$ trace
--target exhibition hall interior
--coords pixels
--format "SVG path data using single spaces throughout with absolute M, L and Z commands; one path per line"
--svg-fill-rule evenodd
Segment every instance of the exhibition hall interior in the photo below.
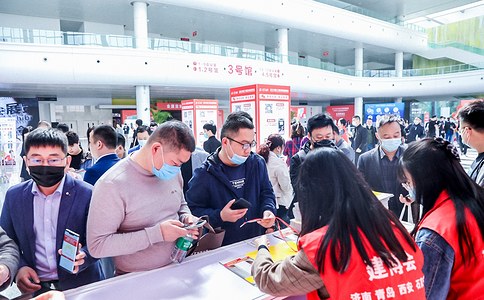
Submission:
M 137 118 L 148 127 L 173 119 L 183 122 L 193 133 L 196 149 L 203 150 L 208 139 L 206 124 L 216 125 L 214 135 L 219 140 L 222 126 L 231 112 L 245 111 L 252 117 L 257 151 L 272 134 L 279 134 L 285 141 L 292 140 L 295 122 L 306 128 L 311 117 L 324 113 L 336 121 L 343 119 L 350 125 L 355 114 L 364 125 L 369 118 L 375 124 L 384 114 L 395 114 L 402 124 L 409 125 L 418 117 L 425 127 L 434 116 L 454 121 L 459 109 L 469 103 L 484 98 L 484 1 L 460 0 L 229 0 L 159 0 L 141 1 L 119 0 L 39 0 L 0 1 L 0 197 L 4 201 L 7 188 L 21 182 L 22 153 L 24 128 L 46 121 L 54 127 L 63 124 L 76 134 L 82 149 L 88 149 L 89 128 L 100 125 L 111 125 L 125 137 L 126 155 L 129 148 L 142 147 L 136 135 Z M 161 269 L 159 276 L 173 275 L 184 283 L 177 286 L 171 278 L 165 286 L 170 287 L 165 299 L 220 299 L 219 281 L 228 280 L 222 290 L 236 294 L 232 299 L 276 299 L 259 290 L 250 275 L 252 261 L 227 279 L 224 272 L 234 263 L 234 253 L 253 252 L 254 245 L 244 244 L 202 259 L 194 257 L 182 268 L 169 267 Z M 67 299 L 95 299 L 117 297 L 129 299 L 133 292 L 115 278 L 106 280 L 108 284 L 95 283 L 86 289 L 75 289 L 66 295 Z M 124 275 L 136 285 L 136 290 L 147 290 L 157 282 L 148 271 Z M 192 279 L 180 280 L 193 268 L 206 268 L 195 276 L 204 282 L 198 294 L 186 291 Z M 459 151 L 462 164 L 467 172 L 478 153 L 472 148 L 467 152 Z M 14 285 L 1 293 L 8 298 L 19 297 L 20 293 Z M 271 243 L 295 243 L 288 234 L 288 239 L 271 239 Z M 458 146 L 460 135 L 452 133 L 449 141 Z M 240 143 L 246 149 L 252 141 Z M 216 280 L 204 280 L 211 273 Z M 158 299 L 151 293 L 146 298 Z

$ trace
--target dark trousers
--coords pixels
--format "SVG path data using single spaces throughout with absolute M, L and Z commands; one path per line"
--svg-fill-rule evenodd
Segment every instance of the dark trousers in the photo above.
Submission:
M 57 290 L 61 291 L 60 285 L 58 280 L 53 280 L 51 281 L 41 281 L 40 284 L 41 288 L 33 294 L 34 296 L 35 297 L 46 292 L 53 290 Z

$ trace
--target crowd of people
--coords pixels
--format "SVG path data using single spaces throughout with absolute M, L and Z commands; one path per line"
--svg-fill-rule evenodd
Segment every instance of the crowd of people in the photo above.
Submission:
M 362 124 L 359 115 L 352 118 L 351 127 L 345 119 L 334 120 L 327 114 L 312 115 L 305 128 L 298 122 L 293 123 L 290 139 L 286 141 L 280 134 L 272 134 L 257 146 L 253 119 L 248 113 L 239 111 L 230 114 L 218 132 L 214 124 L 208 123 L 203 128 L 206 140 L 203 149 L 196 147 L 194 134 L 186 124 L 175 120 L 147 125 L 138 120 L 132 136 L 120 126 L 98 125 L 88 129 L 88 150 L 81 147 L 78 134 L 62 126 L 51 128 L 47 122 L 41 122 L 36 130 L 27 126 L 23 133 L 24 180 L 7 191 L 0 219 L 0 289 L 15 281 L 21 293 L 38 295 L 53 290 L 66 290 L 127 273 L 152 270 L 168 265 L 176 240 L 189 234 L 196 240 L 202 231 L 183 227 L 206 215 L 210 225 L 225 231 L 222 246 L 257 237 L 255 243 L 258 253 L 252 267 L 255 284 L 265 293 L 281 296 L 307 294 L 307 299 L 480 299 L 484 288 L 484 188 L 484 102 L 476 101 L 461 107 L 454 122 L 433 118 L 425 125 L 417 118 L 407 128 L 397 116 L 388 114 Z M 299 252 L 279 262 L 272 262 L 265 233 L 273 231 L 276 217 L 289 222 L 297 202 L 302 216 L 302 226 L 298 242 Z M 79 234 L 79 243 L 72 273 L 59 266 L 60 249 L 66 229 Z M 480 152 L 468 175 L 460 164 L 460 152 L 453 144 L 458 140 Z M 407 204 L 417 226 L 409 233 L 398 218 Z M 378 200 L 374 192 L 392 193 L 387 208 Z M 247 206 L 236 208 L 231 205 L 243 199 Z

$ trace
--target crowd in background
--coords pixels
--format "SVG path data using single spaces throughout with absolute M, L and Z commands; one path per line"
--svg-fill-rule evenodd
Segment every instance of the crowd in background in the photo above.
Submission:
M 279 134 L 272 134 L 257 144 L 252 116 L 244 112 L 231 113 L 219 131 L 213 123 L 203 125 L 205 140 L 202 148 L 197 147 L 191 128 L 179 121 L 145 125 L 138 119 L 132 134 L 128 125 L 99 125 L 88 128 L 88 148 L 83 150 L 78 134 L 62 124 L 53 129 L 48 122 L 41 121 L 36 129 L 28 127 L 23 130 L 23 182 L 8 189 L 0 220 L 0 250 L 5 250 L 10 261 L 0 260 L 0 284 L 6 288 L 14 279 L 21 292 L 39 295 L 52 289 L 65 290 L 123 274 L 154 269 L 167 265 L 176 240 L 189 234 L 196 240 L 203 233 L 196 229 L 185 229 L 184 225 L 193 223 L 198 217 L 207 216 L 211 226 L 225 232 L 220 247 L 263 235 L 274 230 L 276 217 L 287 222 L 294 218 L 293 206 L 300 206 L 302 221 L 298 254 L 276 264 L 270 259 L 265 236 L 255 241 L 258 254 L 252 267 L 255 282 L 262 291 L 275 295 L 307 294 L 308 299 L 389 299 L 480 299 L 484 286 L 484 261 L 481 254 L 484 250 L 484 170 L 484 102 L 476 101 L 461 108 L 455 119 L 433 116 L 424 125 L 418 116 L 411 124 L 394 115 L 388 114 L 363 121 L 355 115 L 350 122 L 344 119 L 334 120 L 327 114 L 313 115 L 304 127 L 297 119 L 291 126 L 291 136 L 287 141 Z M 58 267 L 59 251 L 65 229 L 77 232 L 80 244 L 72 271 Z M 459 160 L 469 145 L 479 152 L 468 175 L 464 171 Z M 398 215 L 412 215 L 416 226 L 410 234 L 400 222 Z M 391 195 L 385 207 L 373 192 L 383 192 Z

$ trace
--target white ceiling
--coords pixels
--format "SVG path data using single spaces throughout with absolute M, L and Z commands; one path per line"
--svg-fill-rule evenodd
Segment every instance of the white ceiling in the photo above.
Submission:
M 277 26 L 270 23 L 255 22 L 244 19 L 154 2 L 148 6 L 148 28 L 150 35 L 178 39 L 184 37 L 196 42 L 212 41 L 216 43 L 236 45 L 243 42 L 264 45 L 269 49 L 276 47 Z M 0 13 L 58 19 L 62 30 L 77 30 L 83 21 L 119 25 L 123 25 L 127 32 L 133 31 L 133 10 L 129 0 L 45 0 L 41 1 L 19 0 L 14 1 L 0 0 Z M 341 66 L 352 66 L 354 62 L 354 49 L 357 45 L 351 41 L 292 29 L 289 29 L 289 51 L 296 52 L 300 55 L 322 57 L 324 61 L 334 63 Z M 404 20 L 413 19 L 474 2 L 470 0 L 349 0 L 344 1 L 373 11 L 391 18 L 398 17 Z M 30 96 L 34 93 L 38 95 L 70 97 L 82 93 L 84 97 L 98 97 L 135 98 L 134 86 L 107 86 L 94 89 L 90 87 L 53 85 L 49 86 L 23 85 L 4 87 L 0 86 L 0 95 Z M 187 87 L 151 87 L 151 98 L 168 99 L 207 98 L 228 99 L 228 91 L 224 89 L 195 89 Z M 394 64 L 394 54 L 392 50 L 364 44 L 364 62 L 391 68 Z M 297 100 L 330 100 L 323 95 L 304 95 L 294 95 Z M 404 68 L 411 68 L 411 55 L 406 54 Z M 322 52 L 329 52 L 328 56 L 323 56 Z M 192 36 L 193 31 L 197 31 L 197 36 Z

